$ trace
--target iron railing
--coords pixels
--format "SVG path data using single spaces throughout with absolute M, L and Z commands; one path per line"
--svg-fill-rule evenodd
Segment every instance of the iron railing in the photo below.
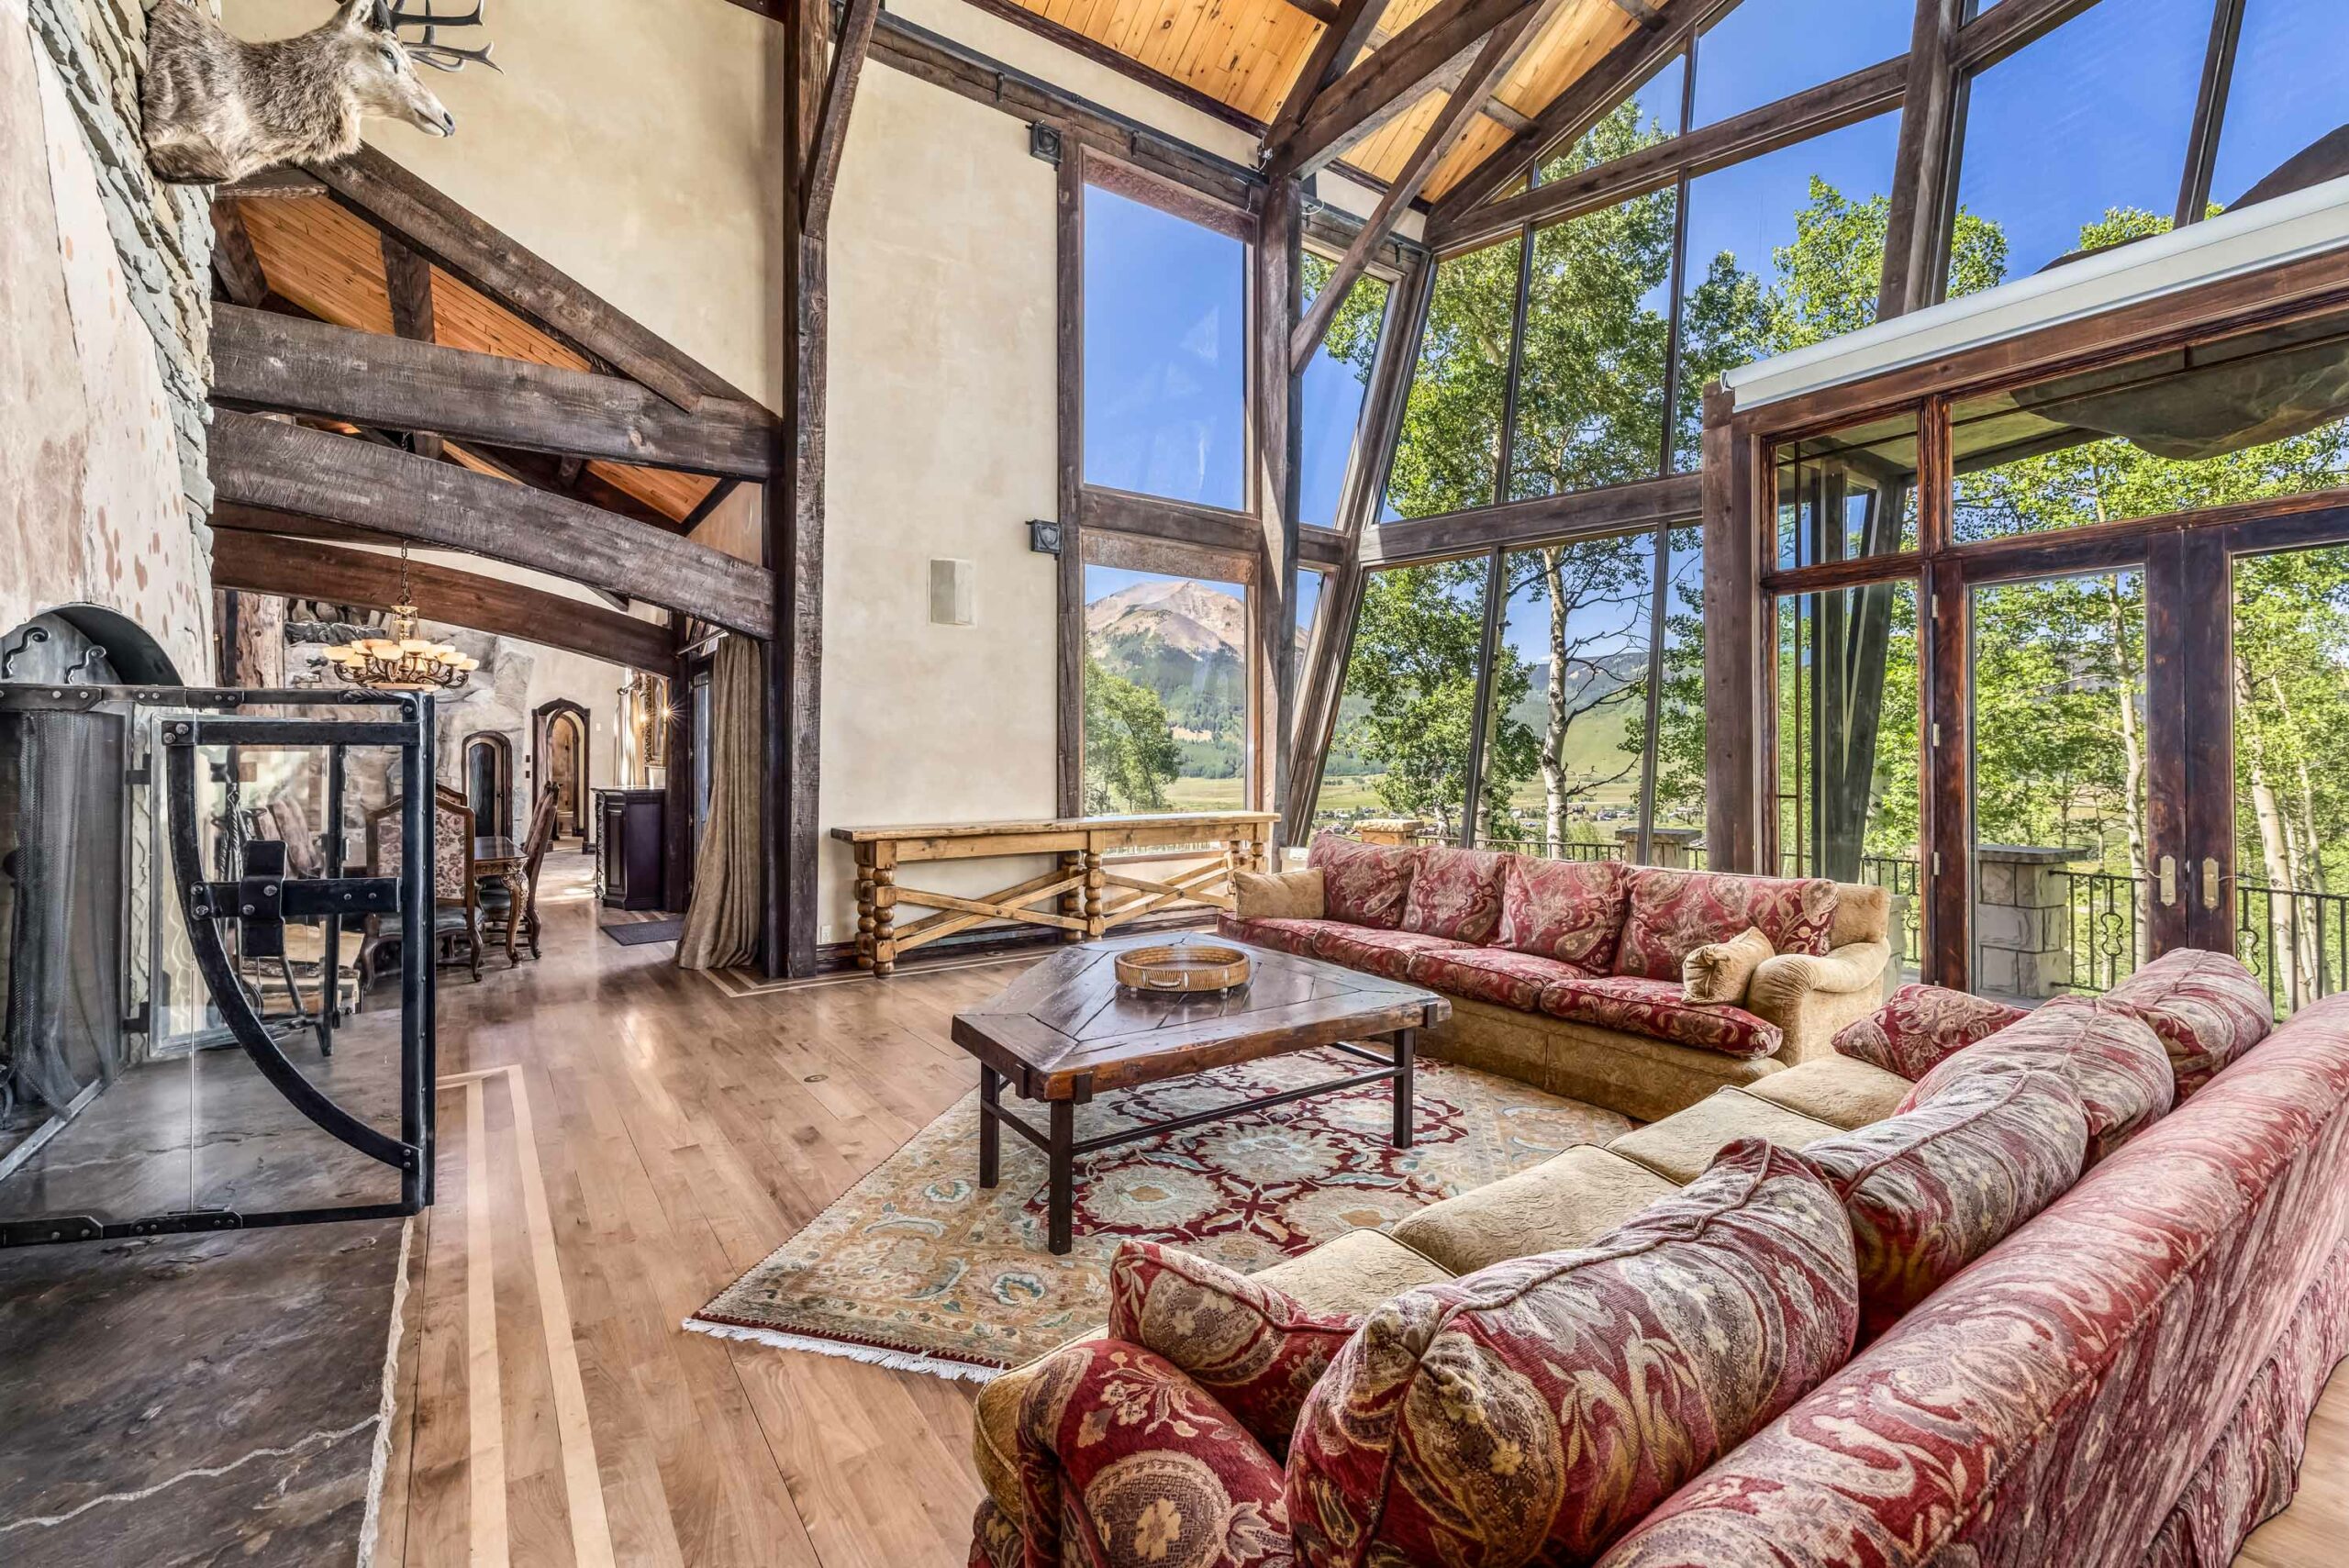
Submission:
M 2349 895 L 2287 888 L 2242 879 L 2237 884 L 2236 952 L 2262 978 L 2279 1018 L 2321 997 L 2349 988 Z

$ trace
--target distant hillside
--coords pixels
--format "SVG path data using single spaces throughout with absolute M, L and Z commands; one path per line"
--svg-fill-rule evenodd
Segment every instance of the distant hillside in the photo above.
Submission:
M 1180 776 L 1197 778 L 1230 778 L 1240 776 L 1247 701 L 1246 607 L 1240 596 L 1191 580 L 1139 583 L 1088 604 L 1085 616 L 1088 651 L 1103 668 L 1155 692 L 1164 703 L 1181 745 Z

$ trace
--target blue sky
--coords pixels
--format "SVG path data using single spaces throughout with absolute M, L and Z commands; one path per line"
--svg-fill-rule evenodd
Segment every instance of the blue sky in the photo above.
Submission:
M 1966 209 L 1999 223 L 2009 240 L 2008 277 L 2026 276 L 2076 246 L 2080 228 L 2115 205 L 2173 212 L 2214 0 L 2107 0 L 1978 76 L 1970 91 L 1958 194 Z M 1094 483 L 1235 509 L 1245 505 L 1245 256 L 1239 242 L 1103 190 L 1086 193 L 1085 478 Z M 2349 0 L 2249 0 L 2212 195 L 2230 203 L 2282 161 L 2349 118 Z M 1698 39 L 1694 122 L 1708 124 L 1905 51 L 1914 11 L 1909 0 L 1746 0 Z M 1772 250 L 1788 244 L 1815 174 L 1856 201 L 1888 192 L 1898 125 L 1896 112 L 1703 176 L 1692 183 L 1688 217 L 1691 278 L 1724 250 L 1746 271 L 1767 273 Z M 1320 354 L 1305 373 L 1303 518 L 1333 523 L 1363 389 L 1353 371 Z M 1682 70 L 1675 61 L 1636 95 L 1649 117 L 1676 127 Z

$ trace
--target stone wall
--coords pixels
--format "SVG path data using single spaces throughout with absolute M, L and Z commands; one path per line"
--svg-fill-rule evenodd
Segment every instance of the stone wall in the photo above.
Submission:
M 206 468 L 205 426 L 208 379 L 209 274 L 213 241 L 206 189 L 168 185 L 156 179 L 142 151 L 139 91 L 146 61 L 147 21 L 139 0 L 27 0 L 31 28 L 58 72 L 97 179 L 99 196 L 128 286 L 128 302 L 154 341 L 175 434 L 183 486 L 192 521 L 200 528 L 213 503 Z
M 125 615 L 163 648 L 185 681 L 212 679 L 209 506 L 204 428 L 210 225 L 204 194 L 160 188 L 139 153 L 137 100 L 145 23 L 135 0 L 0 0 L 0 292 L 7 316 L 0 354 L 0 637 L 43 612 L 83 603 Z

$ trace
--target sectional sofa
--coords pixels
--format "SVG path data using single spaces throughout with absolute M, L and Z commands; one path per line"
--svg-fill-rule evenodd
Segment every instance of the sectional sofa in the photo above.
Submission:
M 1113 1267 L 1110 1330 L 997 1378 L 979 1396 L 975 1455 L 989 1494 L 975 1520 L 973 1568 L 1441 1564 L 1466 1568 L 1599 1562 L 1606 1568 L 1981 1564 L 2217 1568 L 2292 1493 L 2309 1411 L 2349 1343 L 2349 996 L 2316 1004 L 2271 1033 L 2266 995 L 2234 959 L 2184 951 L 2159 959 L 2105 998 L 2064 998 L 2030 1014 L 1918 986 L 1842 1031 L 1841 1050 L 1424 1210 L 1386 1234 L 1359 1229 L 1249 1279 L 1147 1244 L 1128 1244 Z
M 1324 891 L 1319 917 L 1253 915 L 1245 902 L 1219 927 L 1234 939 L 1339 963 L 1444 992 L 1453 1001 L 1452 1019 L 1427 1033 L 1421 1044 L 1439 1055 L 1647 1120 L 1667 1116 L 1726 1086 L 1751 1086 L 1788 1067 L 1829 1057 L 1834 1033 L 1878 1006 L 1889 962 L 1886 890 L 1824 880 L 1754 877 L 1436 847 L 1374 846 L 1324 832 L 1308 852 Z M 1742 1003 L 1694 1004 L 1683 999 L 1682 963 L 1691 949 L 1737 937 L 1759 929 L 1776 951 L 1753 974 Z

